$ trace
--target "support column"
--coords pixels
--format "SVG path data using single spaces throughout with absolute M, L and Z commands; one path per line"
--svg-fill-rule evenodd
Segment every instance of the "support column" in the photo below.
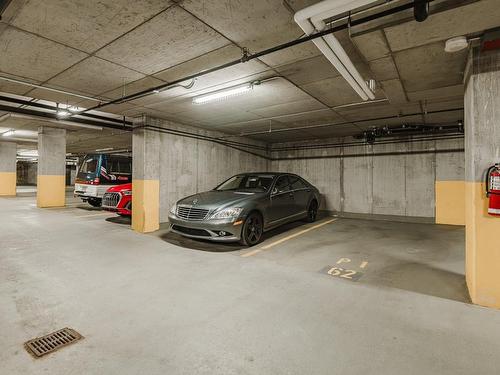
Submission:
M 12 142 L 0 142 L 0 196 L 16 196 L 16 166 L 17 144 Z
M 436 153 L 436 171 L 435 194 L 435 216 L 436 224 L 457 225 L 465 226 L 465 157 L 464 153 L 456 152 L 452 153 Z M 457 149 L 464 148 L 464 142 L 461 138 L 454 140 L 442 140 L 440 143 L 442 148 Z
M 38 136 L 38 155 L 37 200 L 37 206 L 41 208 L 52 207 L 61 207 L 65 205 L 65 185 L 66 163 L 66 130 L 46 127 L 39 127 Z
M 138 128 L 133 131 L 133 152 L 132 215 L 132 229 L 141 233 L 153 232 L 159 229 L 159 165 L 160 133 L 142 128 Z
M 489 216 L 487 212 L 488 200 L 485 193 L 485 174 L 488 167 L 500 161 L 500 50 L 486 51 L 482 52 L 477 48 L 472 50 L 469 59 L 468 77 L 466 81 L 465 103 L 465 141 L 466 187 L 465 191 L 466 205 L 466 280 L 470 295 L 473 302 L 483 306 L 500 308 L 500 243 L 499 239 L 500 227 L 500 218 Z

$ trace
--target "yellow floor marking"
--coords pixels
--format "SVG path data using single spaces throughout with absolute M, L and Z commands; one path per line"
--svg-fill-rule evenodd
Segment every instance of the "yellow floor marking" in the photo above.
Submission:
M 348 258 L 341 258 L 335 263 L 339 264 L 344 263 L 348 263 L 352 261 Z
M 363 261 L 360 266 L 360 268 L 365 268 L 368 264 L 368 262 L 367 261 Z
M 315 229 L 319 228 L 325 225 L 333 222 L 339 219 L 331 219 L 326 221 L 305 229 L 278 240 L 267 245 L 263 246 L 260 248 L 246 253 L 241 255 L 241 257 L 247 257 L 255 255 L 259 253 L 264 250 L 266 250 L 277 245 Z
M 252 256 L 262 251 L 261 249 L 255 249 L 255 250 L 242 254 L 241 257 L 247 257 Z

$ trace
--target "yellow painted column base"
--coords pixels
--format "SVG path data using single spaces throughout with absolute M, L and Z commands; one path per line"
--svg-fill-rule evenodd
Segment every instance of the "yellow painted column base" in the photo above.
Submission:
M 465 181 L 436 181 L 435 186 L 435 196 L 436 210 L 435 219 L 437 224 L 460 225 L 465 225 Z
M 477 182 L 466 182 L 466 277 L 468 289 L 473 303 L 488 307 L 500 308 L 500 274 L 499 270 L 500 266 L 500 217 L 491 216 L 487 214 L 487 210 L 489 201 L 485 193 L 485 184 Z
M 15 196 L 16 194 L 16 172 L 0 172 L 0 196 Z
M 134 179 L 132 185 L 132 229 L 141 233 L 146 233 L 155 231 L 159 229 L 159 180 L 140 180 Z
M 37 180 L 37 206 L 40 208 L 57 207 L 61 207 L 65 206 L 65 181 L 66 177 L 63 175 L 38 175 Z

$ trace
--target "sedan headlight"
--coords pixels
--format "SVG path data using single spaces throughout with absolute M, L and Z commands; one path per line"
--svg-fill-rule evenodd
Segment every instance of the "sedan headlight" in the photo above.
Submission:
M 126 190 L 122 191 L 122 193 L 124 196 L 128 196 L 132 195 L 132 191 L 130 190 Z
M 224 219 L 237 218 L 241 213 L 243 209 L 244 208 L 236 207 L 230 207 L 214 213 L 210 218 L 211 219 Z
M 175 204 L 171 207 L 170 212 L 170 213 L 175 215 L 176 213 L 176 209 L 177 205 Z

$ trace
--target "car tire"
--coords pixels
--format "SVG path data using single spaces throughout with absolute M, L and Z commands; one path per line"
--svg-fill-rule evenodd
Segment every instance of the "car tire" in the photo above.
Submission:
M 102 200 L 100 199 L 88 199 L 88 202 L 91 206 L 96 207 L 101 207 L 102 203 Z
M 263 231 L 263 220 L 261 215 L 255 212 L 249 215 L 246 219 L 243 225 L 242 230 L 240 243 L 245 246 L 253 246 L 259 243 L 262 237 Z
M 414 17 L 417 22 L 422 22 L 426 20 L 428 16 L 430 7 L 428 0 L 418 0 L 414 2 Z
M 307 213 L 306 221 L 310 223 L 316 221 L 318 209 L 318 204 L 316 200 L 314 200 L 310 202 Z

